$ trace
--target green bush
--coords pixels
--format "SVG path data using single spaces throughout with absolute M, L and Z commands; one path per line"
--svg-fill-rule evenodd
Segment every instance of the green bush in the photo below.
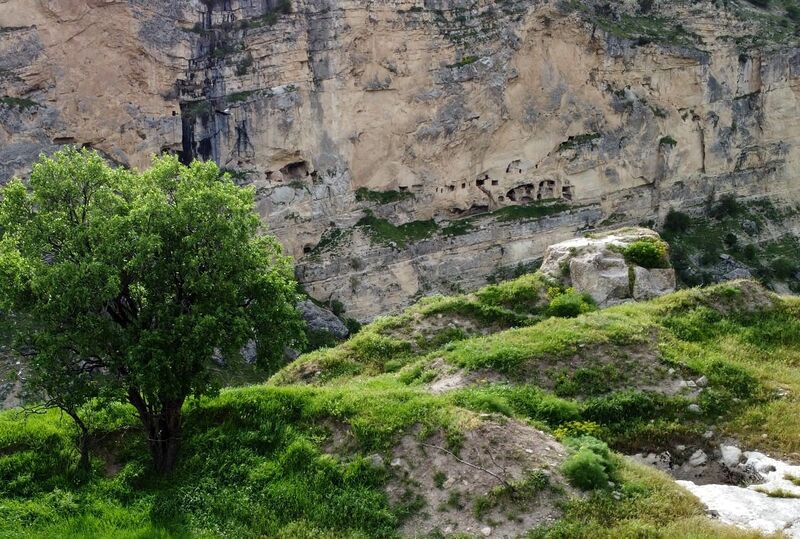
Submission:
M 668 213 L 665 219 L 664 228 L 667 231 L 677 233 L 686 231 L 691 225 L 691 217 L 687 214 L 679 211 L 671 210 Z
M 557 425 L 569 421 L 579 419 L 579 406 L 574 402 L 566 400 L 544 393 L 536 388 L 529 386 L 517 388 L 509 395 L 508 400 L 515 410 L 533 419 L 540 420 L 552 425 Z
M 704 413 L 710 417 L 714 417 L 723 416 L 729 413 L 735 405 L 734 397 L 730 391 L 724 388 L 715 388 L 707 388 L 701 392 L 698 398 L 698 403 Z
M 541 275 L 537 274 L 527 274 L 513 280 L 494 285 L 487 286 L 477 291 L 476 295 L 483 304 L 502 307 L 518 312 L 526 312 L 537 315 L 543 309 L 545 300 L 544 293 L 546 285 Z
M 332 347 L 337 345 L 341 341 L 330 332 L 326 330 L 313 330 L 307 329 L 306 332 L 307 343 L 304 352 L 310 352 L 322 348 Z
M 560 426 L 553 431 L 554 436 L 559 439 L 582 437 L 583 436 L 592 436 L 596 438 L 600 437 L 603 431 L 602 427 L 596 423 L 591 421 L 570 421 Z
M 643 238 L 632 243 L 626 247 L 623 251 L 625 258 L 628 263 L 640 266 L 646 268 L 669 268 L 668 247 L 666 243 L 660 240 L 653 238 Z
M 582 417 L 600 424 L 611 424 L 631 420 L 637 418 L 653 418 L 665 405 L 661 401 L 664 397 L 655 394 L 632 391 L 623 391 L 604 396 L 591 399 L 586 402 L 583 410 Z
M 561 469 L 567 479 L 573 486 L 586 490 L 606 489 L 617 468 L 616 463 L 607 445 L 601 441 L 588 435 L 580 438 L 566 440 L 566 444 L 574 451 L 564 462 Z
M 772 270 L 775 276 L 779 279 L 785 280 L 791 278 L 796 272 L 800 271 L 797 262 L 786 257 L 782 256 L 772 260 Z
M 562 371 L 556 378 L 554 393 L 560 397 L 573 397 L 579 395 L 587 396 L 598 395 L 611 391 L 613 384 L 621 380 L 622 378 L 621 374 L 614 365 L 600 365 L 602 366 L 581 367 L 570 373 L 566 371 Z
M 738 366 L 717 361 L 712 363 L 707 373 L 708 378 L 712 385 L 718 385 L 730 392 L 735 397 L 741 399 L 748 399 L 754 396 L 759 386 L 758 381 L 748 372 Z
M 713 205 L 709 213 L 713 217 L 717 219 L 722 219 L 726 217 L 732 217 L 737 215 L 742 212 L 743 208 L 741 204 L 737 201 L 735 195 L 727 194 L 720 197 L 716 204 Z
M 547 308 L 547 314 L 551 316 L 562 317 L 567 318 L 590 312 L 596 309 L 596 304 L 593 299 L 589 294 L 582 292 L 577 292 L 574 288 L 569 288 L 553 296 Z

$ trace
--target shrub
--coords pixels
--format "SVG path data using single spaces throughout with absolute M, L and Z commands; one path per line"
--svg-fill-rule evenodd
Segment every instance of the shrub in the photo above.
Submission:
M 587 436 L 591 436 L 596 438 L 600 436 L 603 430 L 601 426 L 594 422 L 590 421 L 571 421 L 562 425 L 554 430 L 554 436 L 559 439 L 573 438 Z
M 609 424 L 639 418 L 653 418 L 661 406 L 654 394 L 629 391 L 624 391 L 601 397 L 593 398 L 586 402 L 582 415 L 586 419 L 602 424 Z
M 626 247 L 623 251 L 625 258 L 628 263 L 640 266 L 646 268 L 665 268 L 669 267 L 668 252 L 668 247 L 666 243 L 660 240 L 653 238 L 643 238 L 632 243 Z
M 733 408 L 735 403 L 734 398 L 729 390 L 722 388 L 707 388 L 698 396 L 698 403 L 704 413 L 711 417 L 724 416 Z
M 662 137 L 659 142 L 660 145 L 673 146 L 677 145 L 677 141 L 671 136 L 667 135 L 669 136 Z
M 713 205 L 709 213 L 713 217 L 717 219 L 721 219 L 734 216 L 740 213 L 743 209 L 736 199 L 735 195 L 727 194 L 720 197 L 716 204 Z
M 508 396 L 508 401 L 515 411 L 533 419 L 543 421 L 551 425 L 557 425 L 578 419 L 581 414 L 577 403 L 546 394 L 537 388 L 530 386 L 514 389 Z
M 305 349 L 306 352 L 314 351 L 318 349 L 336 346 L 340 341 L 330 332 L 326 330 L 313 330 L 307 329 L 306 332 L 307 343 Z
M 772 269 L 775 276 L 779 279 L 785 280 L 791 278 L 798 269 L 798 264 L 794 261 L 786 257 L 778 257 L 772 261 Z
M 718 385 L 729 391 L 734 397 L 742 399 L 748 399 L 755 395 L 759 385 L 757 380 L 749 373 L 740 367 L 718 361 L 711 364 L 707 374 L 710 382 L 714 385 Z
M 519 312 L 527 312 L 535 314 L 541 311 L 544 306 L 544 293 L 545 283 L 540 274 L 527 274 L 513 280 L 494 285 L 489 285 L 476 292 L 480 302 L 487 305 L 504 307 Z
M 591 490 L 607 488 L 609 482 L 616 470 L 616 463 L 607 445 L 601 441 L 588 435 L 580 438 L 566 440 L 567 445 L 575 452 L 567 458 L 561 468 L 568 481 L 574 486 L 586 490 Z
M 344 317 L 343 321 L 349 332 L 350 336 L 357 334 L 362 328 L 362 324 L 355 319 Z
M 346 309 L 343 303 L 340 300 L 334 299 L 330 301 L 330 308 L 334 315 L 339 316 L 344 313 Z
M 591 296 L 587 293 L 577 292 L 574 288 L 569 288 L 559 293 L 552 298 L 548 306 L 547 312 L 550 316 L 563 317 L 574 317 L 591 311 L 596 309 L 596 304 Z
M 554 391 L 559 397 L 570 397 L 578 395 L 590 396 L 608 393 L 612 388 L 613 384 L 622 380 L 622 375 L 614 365 L 598 365 L 600 366 L 582 367 L 577 369 L 571 373 L 562 372 L 557 378 Z
M 678 211 L 673 210 L 671 209 L 666 216 L 664 224 L 664 230 L 671 232 L 685 232 L 691 225 L 691 218 L 688 214 Z

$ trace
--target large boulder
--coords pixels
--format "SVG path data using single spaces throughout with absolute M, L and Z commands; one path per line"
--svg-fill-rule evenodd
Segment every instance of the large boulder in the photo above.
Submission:
M 626 248 L 637 242 L 650 242 L 661 245 L 665 245 L 657 233 L 646 228 L 626 228 L 606 233 L 568 240 L 548 247 L 545 253 L 542 272 L 566 285 L 590 294 L 600 307 L 610 305 L 633 299 L 638 300 L 648 299 L 673 292 L 676 286 L 675 273 L 671 267 L 644 267 L 624 255 Z
M 297 304 L 297 308 L 303 318 L 306 322 L 309 330 L 316 332 L 326 332 L 338 339 L 343 339 L 349 336 L 349 331 L 343 322 L 332 312 L 316 304 L 310 300 L 303 300 Z

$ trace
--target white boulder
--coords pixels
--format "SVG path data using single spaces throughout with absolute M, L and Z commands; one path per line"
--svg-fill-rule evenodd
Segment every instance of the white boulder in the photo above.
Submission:
M 646 268 L 628 263 L 622 251 L 631 244 L 642 239 L 660 240 L 660 236 L 654 231 L 643 228 L 628 228 L 590 237 L 577 238 L 549 246 L 546 250 L 541 270 L 551 277 L 590 295 L 601 307 L 633 299 L 638 300 L 648 299 L 673 292 L 676 285 L 674 269 L 668 268 Z

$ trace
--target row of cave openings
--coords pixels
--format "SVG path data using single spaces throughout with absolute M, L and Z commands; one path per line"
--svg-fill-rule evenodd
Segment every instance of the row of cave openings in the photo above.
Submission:
M 572 201 L 575 195 L 574 186 L 567 181 L 563 182 L 556 179 L 530 180 L 516 186 L 497 197 L 497 202 L 508 202 L 524 203 L 552 199 L 562 199 Z M 495 195 L 493 188 L 500 186 L 500 179 L 491 178 L 487 172 L 474 180 L 474 186 L 489 196 Z M 506 169 L 504 183 L 514 182 L 515 176 L 523 175 L 529 169 L 521 165 L 521 160 L 515 160 L 510 163 Z M 438 188 L 436 192 L 455 192 L 459 187 L 457 183 Z M 460 188 L 466 190 L 470 184 L 465 180 L 460 183 Z M 409 188 L 401 186 L 399 190 L 404 191 Z

